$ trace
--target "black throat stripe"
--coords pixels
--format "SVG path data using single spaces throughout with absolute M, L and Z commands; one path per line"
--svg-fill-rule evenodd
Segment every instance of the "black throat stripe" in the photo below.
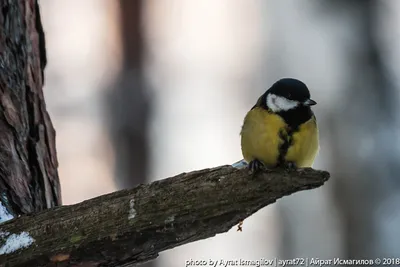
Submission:
M 314 114 L 310 108 L 310 107 L 305 106 L 301 106 L 294 109 L 287 111 L 278 112 L 277 114 L 283 118 L 287 125 L 295 131 L 297 131 L 299 126 L 304 123 L 311 119 Z
M 282 129 L 280 130 L 279 135 L 279 136 L 283 142 L 280 146 L 279 149 L 279 153 L 277 161 L 277 165 L 280 166 L 284 165 L 286 163 L 285 161 L 285 157 L 289 149 L 289 147 L 293 145 L 294 144 L 293 137 L 294 132 L 291 128 L 287 128 L 286 131 Z
M 300 125 L 306 122 L 312 118 L 313 113 L 309 107 L 302 106 L 295 109 L 283 112 L 276 113 L 283 118 L 287 125 L 286 129 L 280 129 L 279 136 L 283 142 L 279 148 L 279 153 L 277 161 L 277 166 L 281 166 L 287 163 L 285 160 L 286 155 L 290 147 L 294 145 L 293 134 L 299 130 Z

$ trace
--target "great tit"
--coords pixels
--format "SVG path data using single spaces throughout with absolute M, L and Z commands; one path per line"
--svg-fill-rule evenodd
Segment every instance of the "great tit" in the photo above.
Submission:
M 291 78 L 283 78 L 274 83 L 258 100 L 257 102 L 244 118 L 244 122 L 241 131 L 241 146 L 243 157 L 248 164 L 250 169 L 253 173 L 261 168 L 288 167 L 292 168 L 311 167 L 319 149 L 319 136 L 316 118 L 311 108 L 316 102 L 310 98 L 310 94 L 309 90 L 305 84 L 299 80 Z

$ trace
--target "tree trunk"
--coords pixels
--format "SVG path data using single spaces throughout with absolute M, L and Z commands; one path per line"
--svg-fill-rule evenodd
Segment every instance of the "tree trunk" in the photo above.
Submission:
M 61 204 L 60 186 L 57 169 L 58 164 L 56 156 L 55 139 L 55 131 L 47 112 L 42 90 L 43 84 L 43 70 L 46 64 L 45 43 L 40 17 L 38 3 L 34 0 L 25 0 L 11 1 L 1 0 L 0 27 L 0 138 L 0 204 L 6 209 L 0 215 L 0 222 L 5 220 L 9 217 L 43 210 Z

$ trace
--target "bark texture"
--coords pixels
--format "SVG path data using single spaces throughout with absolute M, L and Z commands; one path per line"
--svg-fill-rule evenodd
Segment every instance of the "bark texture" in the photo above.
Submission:
M 42 89 L 43 85 L 43 72 L 46 62 L 44 36 L 37 1 L 33 0 L 1 0 L 0 25 L 0 203 L 14 216 L 43 210 L 61 204 L 60 187 L 57 170 L 58 165 L 55 147 L 55 132 L 45 106 Z
M 185 173 L 146 185 L 142 185 L 130 190 L 124 190 L 85 201 L 75 205 L 58 207 L 29 216 L 23 216 L 0 225 L 0 231 L 18 235 L 23 231 L 28 233 L 35 241 L 29 246 L 11 253 L 0 255 L 0 263 L 8 263 L 2 266 L 64 266 L 125 266 L 155 259 L 161 251 L 198 240 L 208 238 L 227 231 L 239 222 L 265 206 L 284 196 L 303 190 L 319 187 L 330 177 L 328 172 L 306 169 L 289 171 L 285 170 L 273 170 L 253 176 L 249 175 L 247 169 L 236 169 L 230 166 L 223 166 L 215 168 Z M 0 238 L 0 249 L 7 241 L 7 236 Z M 245 223 L 242 231 L 247 231 Z

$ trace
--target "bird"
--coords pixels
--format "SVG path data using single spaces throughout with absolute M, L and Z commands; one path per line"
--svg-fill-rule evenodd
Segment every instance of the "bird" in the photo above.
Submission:
M 248 164 L 250 171 L 254 173 L 261 169 L 267 169 L 279 167 L 290 168 L 294 169 L 299 168 L 312 167 L 316 156 L 319 150 L 319 132 L 316 117 L 311 108 L 318 103 L 311 99 L 309 90 L 305 83 L 295 78 L 282 78 L 277 81 L 259 97 L 256 103 L 246 115 L 240 132 L 241 140 L 241 148 L 244 159 Z

